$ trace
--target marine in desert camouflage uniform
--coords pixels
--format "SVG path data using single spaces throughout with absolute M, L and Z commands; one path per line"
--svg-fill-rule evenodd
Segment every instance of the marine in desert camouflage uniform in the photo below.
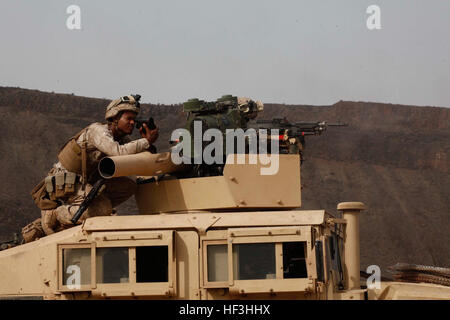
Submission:
M 30 242 L 42 237 L 74 226 L 70 220 L 78 209 L 95 182 L 100 178 L 97 168 L 98 163 L 103 157 L 134 154 L 148 150 L 158 137 L 158 128 L 150 131 L 145 124 L 140 129 L 141 139 L 131 141 L 128 136 L 132 133 L 135 125 L 135 119 L 140 110 L 139 97 L 130 95 L 112 101 L 107 107 L 105 118 L 108 123 L 93 123 L 72 138 L 61 150 L 58 156 L 60 161 L 54 164 L 45 182 L 53 185 L 46 186 L 47 196 L 59 204 L 56 208 L 41 211 L 41 218 L 36 220 L 21 230 L 25 242 Z M 104 191 L 93 200 L 78 222 L 80 223 L 89 217 L 98 216 L 107 216 L 113 214 L 113 208 L 125 201 L 135 193 L 137 186 L 135 180 L 129 177 L 121 177 L 107 180 Z M 75 180 L 71 192 L 57 196 L 56 192 L 58 188 L 53 177 L 57 178 L 58 174 L 66 179 L 72 175 Z M 84 147 L 85 160 L 81 159 L 80 150 Z M 81 171 L 82 161 L 85 161 L 84 175 Z M 73 149 L 77 149 L 78 153 L 73 154 Z

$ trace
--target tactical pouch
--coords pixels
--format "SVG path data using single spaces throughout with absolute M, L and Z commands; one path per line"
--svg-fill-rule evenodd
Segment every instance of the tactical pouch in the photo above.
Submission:
M 65 196 L 65 190 L 64 186 L 65 182 L 65 173 L 63 172 L 59 172 L 55 174 L 55 194 L 56 198 L 61 198 Z
M 54 176 L 47 176 L 44 180 L 45 186 L 46 192 L 47 190 L 48 198 L 51 200 L 56 200 L 54 184 Z
M 44 179 L 45 189 L 47 193 L 50 200 L 55 200 L 66 197 L 74 193 L 77 181 L 77 177 L 76 173 L 70 172 L 59 172 L 54 175 L 48 176 Z
M 46 182 L 48 177 L 45 179 L 41 180 L 41 182 L 37 185 L 34 188 L 31 192 L 31 195 L 36 205 L 42 210 L 50 210 L 55 208 L 59 205 L 57 201 L 55 201 L 55 198 L 52 200 L 49 195 L 46 188 Z M 52 181 L 50 176 L 50 182 Z
M 76 174 L 73 172 L 67 172 L 65 175 L 65 194 L 70 194 L 75 192 Z

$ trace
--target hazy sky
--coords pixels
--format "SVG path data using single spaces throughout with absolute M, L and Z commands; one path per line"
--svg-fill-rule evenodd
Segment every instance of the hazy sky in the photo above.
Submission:
M 366 101 L 450 107 L 450 0 L 350 0 L 346 1 L 328 0 L 250 0 L 149 0 L 145 1 L 65 0 L 1 0 L 0 34 L 1 38 L 0 86 L 12 86 L 111 99 L 128 93 L 140 93 L 146 103 L 178 103 L 193 97 L 212 100 L 224 94 L 247 96 L 267 102 L 280 103 L 326 105 L 342 100 Z M 77 4 L 81 10 L 81 30 L 69 30 L 66 25 L 68 5 Z M 378 5 L 381 10 L 381 30 L 368 30 L 366 21 L 370 15 L 365 11 L 369 5 Z

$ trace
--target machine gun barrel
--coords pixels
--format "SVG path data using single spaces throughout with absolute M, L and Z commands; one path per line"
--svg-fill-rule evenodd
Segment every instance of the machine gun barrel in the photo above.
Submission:
M 290 135 L 294 136 L 299 135 L 320 135 L 325 131 L 328 126 L 348 126 L 348 124 L 342 123 L 329 123 L 325 121 L 317 122 L 299 122 L 291 123 L 284 118 L 275 118 L 271 120 L 257 120 L 256 122 L 259 129 L 283 129 L 288 131 Z

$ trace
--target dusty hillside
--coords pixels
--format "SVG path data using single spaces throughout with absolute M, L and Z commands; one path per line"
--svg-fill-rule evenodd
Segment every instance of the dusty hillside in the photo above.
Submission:
M 450 183 L 449 173 L 450 163 L 450 108 L 401 106 L 397 105 L 341 101 L 331 106 L 291 106 L 267 104 L 259 118 L 285 117 L 292 121 L 339 121 L 350 123 L 348 128 L 331 128 L 322 136 L 308 138 L 306 148 L 306 161 L 302 167 L 303 191 L 303 207 L 307 209 L 324 208 L 335 214 L 337 203 L 343 201 L 364 201 L 369 208 L 361 217 L 361 237 L 362 269 L 371 264 L 379 264 L 383 269 L 399 261 L 444 266 L 450 266 L 450 201 L 449 197 Z M 4 239 L 40 214 L 29 196 L 29 191 L 44 176 L 55 161 L 57 151 L 64 141 L 90 122 L 102 121 L 107 100 L 3 87 L 0 91 L 0 179 L 0 237 Z M 172 130 L 183 125 L 184 117 L 179 106 L 143 105 L 145 116 L 152 115 L 162 131 L 158 143 L 159 150 L 167 149 L 169 135 Z M 118 209 L 121 214 L 137 213 L 133 201 L 129 201 Z

